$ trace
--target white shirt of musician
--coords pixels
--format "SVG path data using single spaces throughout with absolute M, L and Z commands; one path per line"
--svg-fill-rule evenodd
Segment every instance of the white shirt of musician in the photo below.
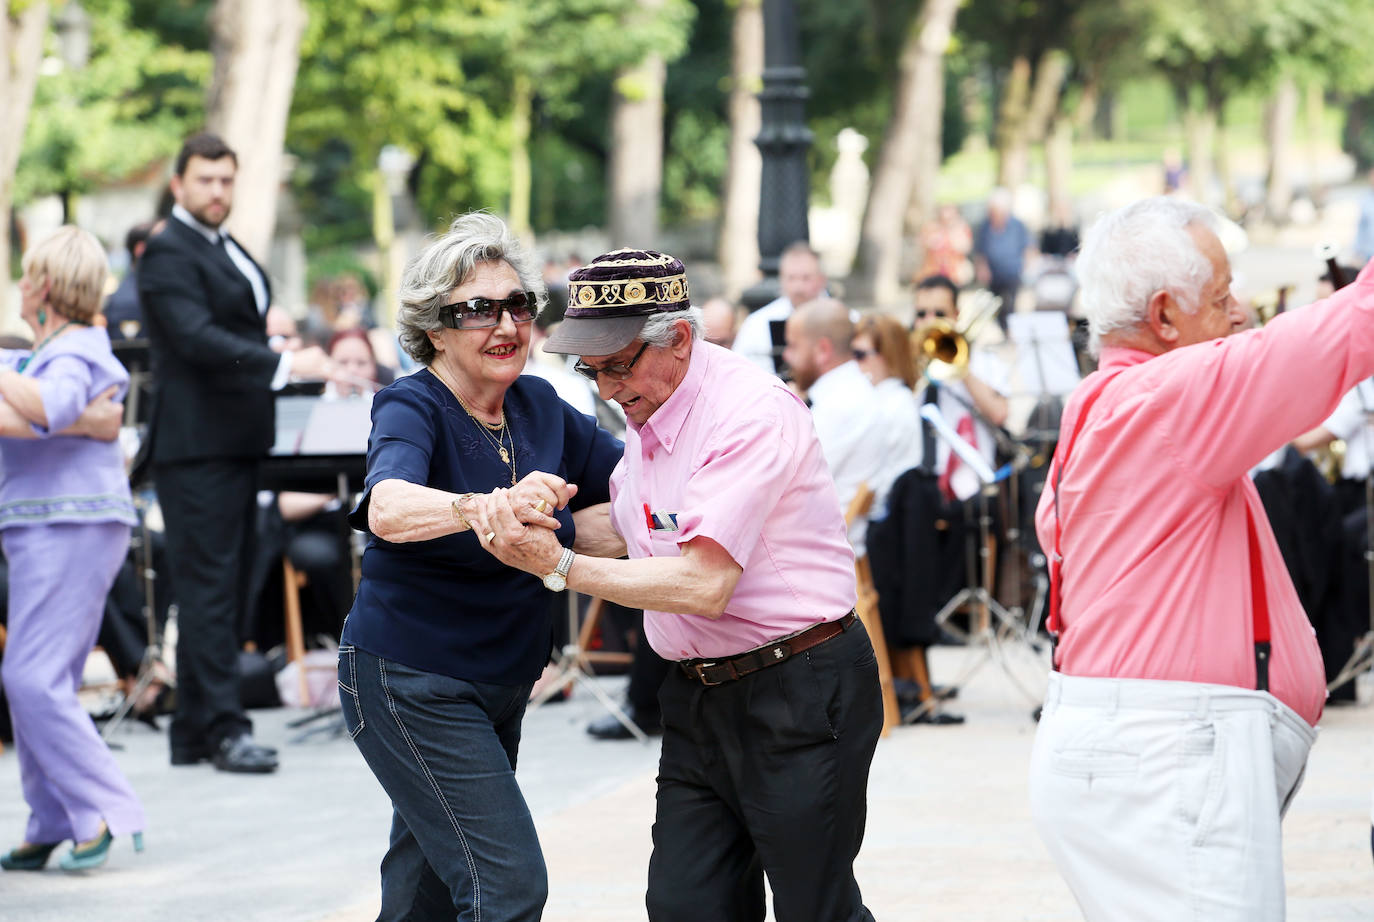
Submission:
M 1345 442 L 1346 447 L 1340 475 L 1345 479 L 1362 480 L 1369 475 L 1371 459 L 1374 454 L 1374 379 L 1366 379 L 1344 395 L 1336 409 L 1323 425 L 1331 433 Z
M 969 373 L 1003 396 L 1007 396 L 1009 388 L 1009 370 L 998 356 L 985 350 L 975 350 L 970 354 Z M 941 385 L 937 404 L 940 411 L 951 427 L 958 429 L 960 420 L 973 415 L 970 410 L 973 405 L 972 397 L 963 381 L 957 380 Z M 991 468 L 995 467 L 996 451 L 996 437 L 992 428 L 980 419 L 974 416 L 975 447 Z M 980 486 L 976 473 L 966 465 L 961 465 L 950 478 L 951 489 L 959 499 L 964 500 L 976 494 Z M 940 476 L 948 467 L 951 449 L 947 442 L 937 437 L 935 473 Z M 915 450 L 916 467 L 924 462 L 923 438 Z M 920 386 L 915 396 L 918 411 L 925 398 L 925 386 Z
M 819 376 L 808 391 L 816 434 L 836 488 L 842 509 L 847 509 L 862 483 L 875 488 L 880 475 L 884 444 L 883 421 L 873 385 L 852 359 Z M 848 534 L 857 556 L 864 554 L 867 518 L 854 522 Z

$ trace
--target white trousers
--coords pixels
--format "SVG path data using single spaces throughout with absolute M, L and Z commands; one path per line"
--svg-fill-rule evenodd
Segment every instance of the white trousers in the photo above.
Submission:
M 1032 754 L 1030 774 L 1031 809 L 1037 830 L 1089 922 L 1282 922 L 1285 913 L 1280 821 L 1300 783 L 1316 730 L 1269 693 L 1226 686 L 1181 682 L 1073 677 L 1053 672 Z

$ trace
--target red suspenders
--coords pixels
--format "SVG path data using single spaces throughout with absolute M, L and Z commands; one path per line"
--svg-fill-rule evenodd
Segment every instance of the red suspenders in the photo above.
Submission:
M 1050 602 L 1046 625 L 1052 637 L 1052 668 L 1057 670 L 1057 643 L 1063 627 L 1061 608 L 1062 600 L 1062 571 L 1061 526 L 1059 498 L 1064 466 L 1093 405 L 1116 374 L 1112 374 L 1105 379 L 1097 390 L 1085 398 L 1068 439 L 1061 442 L 1055 453 L 1054 505 L 1055 511 L 1054 545 L 1049 556 Z M 1258 535 L 1249 504 L 1245 507 L 1252 594 L 1252 606 L 1257 690 L 1267 691 L 1269 686 L 1269 663 L 1271 656 L 1270 623 Z

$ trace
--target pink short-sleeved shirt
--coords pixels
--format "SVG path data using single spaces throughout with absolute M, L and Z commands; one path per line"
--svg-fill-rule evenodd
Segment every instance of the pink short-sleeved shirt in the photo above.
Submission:
M 679 546 L 698 537 L 710 538 L 726 550 L 744 571 L 720 620 L 668 612 L 646 611 L 645 633 L 653 649 L 667 659 L 712 658 L 737 654 L 814 625 L 843 617 L 856 602 L 854 556 L 848 542 L 836 489 L 824 461 L 807 408 L 783 383 L 727 350 L 699 341 L 694 345 L 686 375 L 667 401 L 640 427 L 631 422 L 626 434 L 625 455 L 611 477 L 612 523 L 625 540 L 630 558 L 680 555 Z
M 1355 283 L 1325 301 L 1281 315 L 1263 328 L 1157 355 L 1124 348 L 1104 348 L 1098 373 L 1086 379 L 1066 406 L 1060 431 L 1073 432 L 1087 395 L 1101 391 L 1070 450 L 1058 496 L 1063 562 L 1062 634 L 1057 655 L 1061 670 L 1068 675 L 1175 680 L 1255 688 L 1248 518 L 1255 522 L 1271 626 L 1270 692 L 1314 725 L 1325 701 L 1324 668 L 1313 630 L 1300 604 L 1248 470 L 1270 452 L 1322 422 L 1349 388 L 1374 373 L 1374 269 L 1366 269 Z M 1054 547 L 1056 459 L 1037 510 L 1037 534 L 1046 549 Z

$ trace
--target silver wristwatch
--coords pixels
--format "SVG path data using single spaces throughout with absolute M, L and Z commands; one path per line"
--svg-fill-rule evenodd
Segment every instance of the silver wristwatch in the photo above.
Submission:
M 567 585 L 567 577 L 575 557 L 574 551 L 570 548 L 564 548 L 559 561 L 554 571 L 543 577 L 544 586 L 551 591 L 558 592 L 563 591 Z

